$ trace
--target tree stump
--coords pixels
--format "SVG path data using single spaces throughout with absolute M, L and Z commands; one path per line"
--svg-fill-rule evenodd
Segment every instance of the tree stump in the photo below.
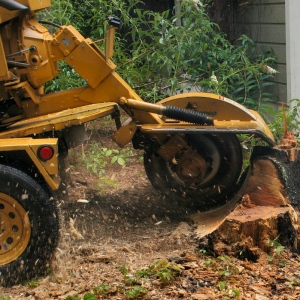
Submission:
M 251 160 L 251 167 L 248 185 L 245 191 L 243 191 L 243 196 L 240 204 L 235 207 L 232 212 L 223 217 L 226 213 L 221 208 L 217 211 L 200 214 L 196 214 L 192 217 L 197 227 L 195 232 L 200 239 L 200 247 L 209 249 L 218 255 L 227 254 L 234 255 L 251 260 L 256 261 L 261 250 L 267 253 L 271 251 L 271 242 L 275 240 L 283 246 L 297 252 L 300 250 L 298 213 L 300 201 L 300 155 L 296 154 L 293 161 L 290 160 L 291 156 L 286 150 L 275 149 L 266 147 L 257 147 L 254 151 Z

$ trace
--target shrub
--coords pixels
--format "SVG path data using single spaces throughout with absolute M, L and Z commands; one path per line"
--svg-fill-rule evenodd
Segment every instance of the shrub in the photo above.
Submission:
M 105 1 L 76 1 L 70 2 L 56 0 L 49 11 L 43 13 L 42 17 L 67 24 L 72 20 L 74 26 L 85 35 L 95 40 L 101 48 L 107 22 L 105 18 L 109 15 L 116 15 L 122 19 L 123 25 L 116 39 L 114 60 L 118 67 L 117 71 L 145 100 L 155 102 L 170 95 L 192 90 L 214 92 L 233 99 L 251 108 L 261 109 L 264 102 L 275 101 L 274 97 L 263 89 L 272 84 L 270 79 L 275 71 L 269 66 L 274 60 L 272 52 L 257 54 L 255 45 L 252 40 L 245 36 L 241 36 L 236 45 L 232 45 L 226 38 L 217 25 L 210 20 L 206 13 L 206 6 L 199 1 L 185 0 L 181 1 L 181 13 L 173 15 L 171 11 L 160 13 L 142 9 L 137 7 L 138 1 Z M 64 77 L 68 76 L 69 87 L 77 86 L 80 81 L 70 69 L 66 69 L 60 76 Z M 48 91 L 52 91 L 66 88 L 66 80 L 56 79 L 54 83 L 48 84 Z

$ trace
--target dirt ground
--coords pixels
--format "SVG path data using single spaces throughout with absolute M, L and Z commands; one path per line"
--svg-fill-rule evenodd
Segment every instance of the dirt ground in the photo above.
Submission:
M 217 253 L 210 253 L 203 248 L 203 243 L 194 234 L 195 227 L 190 217 L 191 211 L 164 197 L 154 190 L 145 175 L 141 161 L 137 157 L 123 166 L 113 165 L 107 169 L 103 183 L 94 175 L 88 173 L 82 168 L 70 168 L 71 180 L 67 183 L 59 200 L 62 218 L 61 231 L 61 240 L 52 267 L 53 272 L 46 276 L 34 279 L 29 282 L 9 288 L 0 288 L 0 299 L 116 299 L 151 299 L 155 300 L 172 299 L 252 299 L 260 300 L 271 299 L 300 299 L 300 257 L 296 254 L 276 246 L 274 252 L 268 254 L 261 252 L 257 262 L 239 260 L 233 256 Z

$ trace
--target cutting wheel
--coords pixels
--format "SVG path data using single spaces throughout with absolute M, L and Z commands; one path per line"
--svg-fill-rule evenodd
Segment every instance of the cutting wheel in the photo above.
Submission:
M 168 143 L 162 146 L 158 145 L 153 142 L 147 148 L 144 155 L 144 162 L 147 175 L 153 186 L 172 198 L 180 201 L 187 205 L 191 205 L 202 210 L 207 210 L 221 206 L 228 202 L 238 190 L 240 186 L 240 180 L 243 164 L 242 150 L 238 138 L 233 134 L 228 134 L 208 135 L 200 134 L 198 135 L 188 135 L 184 136 L 186 143 L 171 159 L 167 160 L 158 154 L 162 147 L 168 148 Z M 172 148 L 163 151 L 172 152 Z

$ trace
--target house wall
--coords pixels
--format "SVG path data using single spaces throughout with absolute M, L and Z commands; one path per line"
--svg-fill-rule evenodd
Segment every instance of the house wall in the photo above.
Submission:
M 286 36 L 287 44 L 287 95 L 288 99 L 300 99 L 300 57 L 299 53 L 300 45 L 299 33 L 300 27 L 300 0 L 287 0 L 286 3 L 286 28 L 287 38 Z M 298 103 L 292 102 L 290 106 L 294 106 Z
M 253 39 L 259 49 L 269 50 L 273 49 L 275 53 L 277 64 L 274 68 L 281 73 L 275 75 L 273 81 L 277 84 L 271 88 L 271 92 L 277 96 L 277 101 L 287 103 L 289 99 L 287 99 L 287 82 L 286 59 L 286 37 L 285 14 L 285 0 L 249 0 L 239 8 L 240 12 L 238 16 L 237 24 L 240 28 L 239 32 L 244 33 Z

